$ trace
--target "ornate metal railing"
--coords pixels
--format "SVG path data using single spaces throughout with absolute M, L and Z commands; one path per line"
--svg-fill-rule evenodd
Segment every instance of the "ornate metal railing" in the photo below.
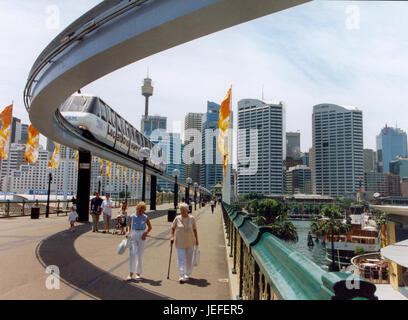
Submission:
M 326 271 L 273 235 L 270 227 L 260 227 L 253 223 L 251 217 L 222 202 L 223 217 L 227 238 L 227 244 L 232 260 L 232 273 L 237 274 L 239 281 L 239 290 L 238 299 L 253 300 L 336 300 L 361 299 L 376 300 L 378 299 L 374 294 L 376 289 L 375 285 L 351 273 Z

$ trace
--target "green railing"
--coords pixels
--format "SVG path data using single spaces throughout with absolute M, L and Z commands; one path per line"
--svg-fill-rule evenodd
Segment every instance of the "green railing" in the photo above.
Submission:
M 227 238 L 227 244 L 230 250 L 229 254 L 233 262 L 232 272 L 238 275 L 239 283 L 239 292 L 238 299 L 253 300 L 339 300 L 360 299 L 375 300 L 379 299 L 374 295 L 376 289 L 375 285 L 354 274 L 342 272 L 328 272 L 273 235 L 270 227 L 260 227 L 253 223 L 251 217 L 222 202 L 222 208 Z

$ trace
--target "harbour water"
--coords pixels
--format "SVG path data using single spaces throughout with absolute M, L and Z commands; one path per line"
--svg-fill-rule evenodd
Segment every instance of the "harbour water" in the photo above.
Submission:
M 298 242 L 285 242 L 293 248 L 298 251 L 324 269 L 328 269 L 328 262 L 325 258 L 325 252 L 324 248 L 321 243 L 321 239 L 318 243 L 314 242 L 314 247 L 309 247 L 307 243 L 308 234 L 310 230 L 311 221 L 291 220 L 296 228 L 298 234 L 298 238 L 299 238 Z

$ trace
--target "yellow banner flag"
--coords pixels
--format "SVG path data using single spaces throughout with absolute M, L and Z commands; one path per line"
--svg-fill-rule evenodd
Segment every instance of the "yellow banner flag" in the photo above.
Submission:
M 1 115 L 0 144 L 0 159 L 8 159 L 10 141 L 11 135 L 11 131 L 12 113 L 13 105 L 9 105 L 1 112 L 0 117 Z
M 75 162 L 75 169 L 77 170 L 78 169 L 79 157 L 79 153 L 77 150 L 75 153 L 76 164 Z
M 124 182 L 127 182 L 127 167 L 124 167 L 123 172 L 124 180 L 123 178 Z
M 103 173 L 103 169 L 104 159 L 100 158 L 99 162 L 100 170 L 100 174 L 102 177 Z
M 225 176 L 228 163 L 229 154 L 228 149 L 228 134 L 229 136 L 228 130 L 230 121 L 231 105 L 231 87 L 228 91 L 226 96 L 221 105 L 219 113 L 219 133 L 217 145 L 218 152 L 223 156 L 223 173 L 225 178 Z
M 386 228 L 385 224 L 382 224 L 381 231 L 382 247 L 386 247 L 387 246 L 386 241 Z
M 33 125 L 30 125 L 28 129 L 28 135 L 26 147 L 25 152 L 25 161 L 28 163 L 37 163 L 39 154 L 39 149 L 38 151 L 39 145 L 39 132 L 35 129 Z
M 131 182 L 134 183 L 134 177 L 135 171 L 134 170 L 132 171 Z
M 149 185 L 150 183 L 150 178 L 149 180 L 150 176 L 148 175 L 146 175 L 146 184 Z
M 117 165 L 116 167 L 116 171 L 115 178 L 117 180 L 119 180 L 120 166 L 121 165 Z
M 48 164 L 48 167 L 50 167 L 54 169 L 56 169 L 59 167 L 60 159 L 60 144 L 53 142 L 54 144 L 54 151 Z
M 107 178 L 111 179 L 109 178 L 111 178 L 111 174 L 112 164 L 110 161 L 107 161 L 106 164 L 106 174 Z

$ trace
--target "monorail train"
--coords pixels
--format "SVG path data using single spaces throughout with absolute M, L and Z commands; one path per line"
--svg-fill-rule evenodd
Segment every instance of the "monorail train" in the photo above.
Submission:
M 153 167 L 162 171 L 166 171 L 166 165 L 163 159 L 162 151 L 158 146 L 153 144 L 148 138 L 131 125 L 102 100 L 98 97 L 93 95 L 77 94 L 73 94 L 61 105 L 59 109 L 63 117 L 74 126 L 82 130 L 88 137 L 93 138 L 125 154 L 142 161 L 138 152 L 140 148 L 146 147 L 151 150 L 148 164 Z

